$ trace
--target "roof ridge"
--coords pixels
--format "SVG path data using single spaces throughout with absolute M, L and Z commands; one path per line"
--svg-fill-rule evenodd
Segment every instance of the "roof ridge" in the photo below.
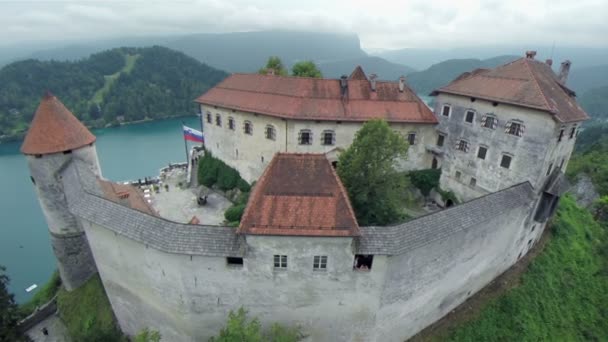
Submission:
M 356 230 L 357 236 L 361 236 L 361 230 L 360 232 L 359 226 L 354 210 L 350 201 L 350 198 L 339 176 L 334 168 L 329 161 L 325 155 L 325 161 L 328 163 L 330 168 L 333 175 L 337 181 L 340 191 L 341 195 L 342 195 L 346 202 L 347 207 L 350 214 L 354 219 L 355 225 L 354 229 Z
M 536 78 L 535 74 L 532 70 L 526 57 L 523 60 L 526 67 L 533 80 L 533 82 L 535 86 L 540 93 L 544 101 L 547 106 L 547 110 L 550 112 L 554 112 L 553 108 L 549 103 L 544 92 L 543 92 L 542 88 L 539 83 L 537 78 Z

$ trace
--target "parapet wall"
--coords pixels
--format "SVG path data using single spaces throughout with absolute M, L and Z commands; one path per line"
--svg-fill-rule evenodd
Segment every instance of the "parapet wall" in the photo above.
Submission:
M 280 237 L 274 236 L 239 236 L 231 228 L 178 224 L 148 215 L 106 200 L 94 193 L 94 178 L 76 166 L 69 166 L 63 174 L 70 210 L 81 219 L 103 283 L 117 318 L 124 332 L 134 334 L 146 326 L 158 329 L 165 339 L 173 341 L 205 340 L 218 332 L 225 323 L 228 311 L 244 306 L 264 323 L 278 322 L 300 326 L 315 341 L 402 341 L 440 318 L 503 272 L 528 250 L 544 227 L 530 220 L 536 197 L 529 183 L 523 183 L 443 211 L 393 227 L 362 227 L 361 238 Z M 373 265 L 370 271 L 355 271 L 352 266 L 356 254 L 374 254 Z M 329 257 L 326 271 L 313 270 L 312 261 L 317 254 Z M 289 266 L 284 270 L 273 269 L 273 255 L 287 255 Z M 241 256 L 244 261 L 243 266 L 227 265 L 226 256 Z

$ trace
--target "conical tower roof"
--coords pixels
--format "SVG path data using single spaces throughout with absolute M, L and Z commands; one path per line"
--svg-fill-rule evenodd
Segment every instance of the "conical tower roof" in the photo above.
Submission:
M 43 98 L 36 112 L 21 148 L 22 154 L 50 154 L 79 148 L 95 142 L 96 138 L 57 98 L 48 91 Z

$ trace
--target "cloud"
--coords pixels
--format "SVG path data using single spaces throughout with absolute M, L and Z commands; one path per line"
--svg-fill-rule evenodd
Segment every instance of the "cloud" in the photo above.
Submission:
M 224 32 L 281 29 L 358 33 L 363 46 L 370 48 L 432 47 L 451 47 L 477 45 L 510 45 L 551 44 L 554 40 L 561 45 L 608 46 L 608 25 L 603 17 L 608 11 L 608 1 L 602 0 L 506 0 L 392 0 L 388 1 L 348 0 L 329 1 L 319 0 L 299 1 L 243 0 L 143 1 L 91 0 L 86 1 L 31 1 L 0 2 L 0 44 L 34 41 L 68 41 L 126 36 L 163 35 L 208 32 Z

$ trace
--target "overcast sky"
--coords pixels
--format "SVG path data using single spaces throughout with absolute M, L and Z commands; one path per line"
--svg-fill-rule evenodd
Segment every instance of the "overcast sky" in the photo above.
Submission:
M 561 46 L 608 46 L 608 0 L 394 0 L 389 1 L 379 0 L 258 0 L 122 1 L 102 0 L 56 1 L 0 0 L 0 45 L 53 40 L 66 41 L 146 35 L 170 35 L 188 33 L 247 31 L 275 29 L 284 29 L 358 33 L 364 49 L 394 49 L 408 47 L 451 47 L 481 45 L 518 45 L 541 44 L 550 45 L 554 42 Z

